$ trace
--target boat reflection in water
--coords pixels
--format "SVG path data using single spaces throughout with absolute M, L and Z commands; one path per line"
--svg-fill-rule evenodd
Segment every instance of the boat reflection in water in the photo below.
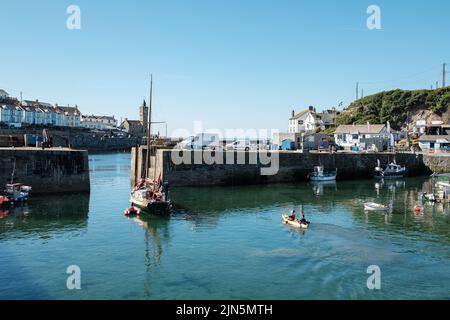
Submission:
M 145 250 L 146 264 L 147 268 L 150 268 L 152 266 L 159 266 L 163 250 L 163 243 L 166 243 L 170 239 L 168 229 L 169 219 L 167 218 L 155 216 L 141 215 L 142 216 L 126 217 L 126 218 L 132 221 L 137 225 L 141 227 L 144 231 Z
M 144 295 L 147 299 L 152 297 L 152 281 L 151 276 L 153 271 L 161 266 L 161 259 L 163 252 L 163 246 L 167 244 L 170 240 L 168 226 L 170 219 L 158 216 L 144 215 L 138 216 L 128 216 L 125 218 L 130 220 L 144 230 L 145 253 L 145 270 L 144 291 Z
M 87 225 L 89 208 L 89 194 L 67 194 L 69 195 L 47 196 L 35 196 L 26 203 L 0 209 L 0 239 L 6 239 L 12 236 L 21 238 L 30 236 L 49 237 L 66 232 L 79 232 L 86 229 Z
M 310 182 L 311 186 L 312 184 L 313 191 L 316 196 L 323 196 L 325 193 L 325 189 L 336 191 L 337 191 L 337 184 L 335 180 L 333 181 L 318 181 Z

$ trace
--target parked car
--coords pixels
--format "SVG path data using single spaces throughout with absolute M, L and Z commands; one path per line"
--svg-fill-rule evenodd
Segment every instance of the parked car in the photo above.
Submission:
M 208 149 L 213 150 L 220 149 L 219 136 L 218 134 L 201 133 L 194 136 L 190 136 L 190 137 L 182 141 L 175 146 L 175 149 L 192 150 L 206 150 Z

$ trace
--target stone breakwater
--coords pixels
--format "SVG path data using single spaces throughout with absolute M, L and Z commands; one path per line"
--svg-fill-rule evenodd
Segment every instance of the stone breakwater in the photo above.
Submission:
M 0 188 L 2 188 L 11 181 L 11 175 L 14 173 L 13 181 L 33 186 L 33 194 L 77 192 L 90 192 L 89 164 L 87 151 L 59 148 L 47 149 L 43 150 L 38 148 L 24 148 L 0 148 Z
M 128 135 L 118 135 L 117 132 L 100 131 L 78 128 L 47 128 L 48 137 L 53 137 L 54 146 L 59 147 L 70 147 L 77 149 L 81 149 L 98 152 L 103 152 L 125 150 L 131 150 L 131 148 L 142 143 L 142 139 L 139 137 Z M 0 135 L 9 136 L 23 140 L 23 134 L 29 134 L 42 135 L 43 128 L 18 128 L 16 129 L 0 129 Z
M 174 158 L 173 150 L 158 150 L 155 164 L 155 156 L 151 157 L 152 166 L 149 172 L 157 177 L 161 174 L 162 178 L 169 181 L 172 186 L 194 186 L 231 185 L 277 183 L 308 181 L 307 175 L 313 171 L 314 166 L 322 165 L 327 169 L 338 169 L 338 180 L 348 180 L 372 177 L 373 171 L 379 159 L 382 167 L 395 160 L 398 164 L 407 166 L 409 176 L 428 174 L 442 166 L 442 160 L 435 166 L 430 166 L 438 160 L 432 159 L 426 155 L 417 153 L 310 153 L 275 151 L 270 152 L 265 158 L 277 159 L 278 163 L 276 173 L 269 175 L 261 175 L 261 169 L 270 166 L 270 164 L 252 163 L 251 159 L 255 159 L 257 151 L 243 152 L 217 152 L 212 158 L 222 158 L 222 161 L 211 164 L 211 153 L 206 151 L 184 151 L 182 158 L 189 161 L 180 162 L 181 154 Z M 132 183 L 144 175 L 146 148 L 144 146 L 139 148 L 132 148 L 131 171 L 131 179 Z M 246 160 L 242 163 L 236 160 L 240 158 Z M 226 162 L 227 158 L 235 161 Z M 450 156 L 447 161 L 450 165 Z

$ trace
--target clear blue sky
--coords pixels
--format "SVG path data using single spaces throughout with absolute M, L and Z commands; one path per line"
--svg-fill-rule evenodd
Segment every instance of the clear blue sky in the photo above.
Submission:
M 441 63 L 450 61 L 450 2 L 445 0 L 412 1 L 400 0 L 393 1 L 335 0 L 326 1 L 200 0 L 146 0 L 120 1 L 50 0 L 44 1 L 0 0 L 0 33 L 1 37 L 0 86 L 17 97 L 22 90 L 25 99 L 34 99 L 63 104 L 78 104 L 83 113 L 105 114 L 138 119 L 138 106 L 148 94 L 148 76 L 153 73 L 155 82 L 154 91 L 155 120 L 169 121 L 169 131 L 178 128 L 191 129 L 193 120 L 202 120 L 207 128 L 259 128 L 287 130 L 287 119 L 293 107 L 298 110 L 313 105 L 320 109 L 337 105 L 342 100 L 346 106 L 355 98 L 355 82 L 362 81 L 365 95 L 382 90 L 396 88 L 428 88 L 441 78 Z M 374 3 L 381 7 L 382 31 L 372 31 L 366 28 L 367 7 Z M 66 29 L 67 8 L 71 3 L 81 7 L 82 30 Z

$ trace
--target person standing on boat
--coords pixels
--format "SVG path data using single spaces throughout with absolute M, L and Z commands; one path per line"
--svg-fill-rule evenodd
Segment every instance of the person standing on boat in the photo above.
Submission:
M 161 186 L 163 197 L 164 197 L 164 201 L 167 201 L 168 197 L 169 188 L 170 186 L 168 181 L 164 181 L 166 182 L 162 183 L 162 188 Z

